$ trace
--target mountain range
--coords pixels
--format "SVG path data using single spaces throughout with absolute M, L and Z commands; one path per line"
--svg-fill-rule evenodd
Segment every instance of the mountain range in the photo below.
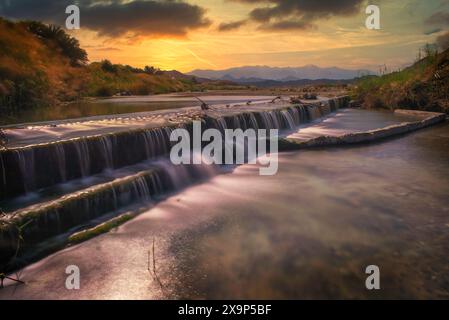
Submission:
M 308 65 L 301 67 L 280 67 L 258 66 L 248 66 L 238 67 L 222 70 L 207 70 L 199 69 L 191 71 L 187 74 L 198 77 L 219 80 L 227 80 L 239 83 L 254 83 L 258 81 L 275 80 L 275 81 L 288 82 L 307 79 L 310 80 L 327 79 L 334 80 L 346 80 L 356 78 L 365 75 L 373 74 L 373 72 L 369 70 L 365 70 L 361 69 L 357 70 L 344 69 L 336 67 L 319 67 L 315 65 Z

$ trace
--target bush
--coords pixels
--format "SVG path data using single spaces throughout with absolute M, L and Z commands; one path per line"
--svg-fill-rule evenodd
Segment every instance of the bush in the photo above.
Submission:
M 114 95 L 114 90 L 110 87 L 106 86 L 102 86 L 98 88 L 97 88 L 94 93 L 94 96 L 103 97 L 109 97 L 113 95 Z
M 101 67 L 103 71 L 111 73 L 116 73 L 117 71 L 117 67 L 114 65 L 108 60 L 103 60 L 101 63 Z
M 130 88 L 130 90 L 133 95 L 147 95 L 151 93 L 151 91 L 149 85 L 145 84 L 146 83 L 142 83 L 137 85 L 136 85 Z

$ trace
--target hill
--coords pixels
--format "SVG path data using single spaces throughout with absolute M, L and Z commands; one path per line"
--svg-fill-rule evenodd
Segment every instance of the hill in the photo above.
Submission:
M 391 109 L 402 108 L 444 112 L 449 113 L 449 48 L 440 53 L 433 50 L 427 49 L 425 58 L 421 59 L 411 66 L 401 71 L 395 72 L 381 76 L 369 76 L 358 79 L 355 83 L 353 91 L 354 97 L 359 103 L 368 108 L 386 108 Z
M 334 80 L 346 80 L 355 78 L 361 76 L 361 75 L 372 74 L 372 72 L 368 70 L 351 70 L 334 67 L 328 68 L 323 68 L 313 65 L 308 65 L 301 67 L 279 67 L 257 66 L 248 66 L 233 68 L 222 70 L 195 70 L 188 73 L 190 75 L 212 79 L 229 80 L 240 83 L 244 82 L 248 79 L 261 81 L 266 80 L 272 80 L 285 82 L 290 81 L 302 80 L 306 79 L 311 80 L 327 79 Z
M 339 85 L 343 85 L 352 83 L 353 79 L 347 80 L 341 80 L 321 79 L 309 80 L 311 79 L 289 80 L 284 81 L 274 80 L 267 80 L 256 78 L 242 78 L 231 82 L 233 82 L 242 85 L 250 86 L 258 88 L 294 88 L 308 86 L 312 86 Z
M 70 56 L 62 47 L 56 38 L 57 31 L 51 36 L 45 37 L 37 34 L 32 23 L 24 22 L 14 23 L 0 18 L 0 102 L 2 107 L 29 107 L 57 100 L 62 100 L 78 95 L 87 74 L 85 68 L 79 67 L 85 60 L 82 55 L 86 53 L 81 50 L 81 61 L 73 61 Z M 73 47 L 77 47 L 77 42 L 72 42 Z
M 0 18 L 0 113 L 14 112 L 17 108 L 25 108 L 56 104 L 62 102 L 70 101 L 85 97 L 110 96 L 118 94 L 125 95 L 140 95 L 152 93 L 163 93 L 193 90 L 201 90 L 229 84 L 221 82 L 211 82 L 206 79 L 199 79 L 190 75 L 185 75 L 177 71 L 162 71 L 153 67 L 137 68 L 126 65 L 113 64 L 107 60 L 100 62 L 88 63 L 87 53 L 80 47 L 78 41 L 64 32 L 61 28 L 36 22 L 13 22 Z

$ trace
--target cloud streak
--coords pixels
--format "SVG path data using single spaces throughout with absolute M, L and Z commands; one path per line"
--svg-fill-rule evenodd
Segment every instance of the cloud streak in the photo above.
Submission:
M 226 23 L 222 23 L 218 26 L 218 30 L 221 31 L 229 31 L 237 29 L 246 24 L 248 22 L 245 20 L 239 20 L 241 21 L 237 21 Z
M 441 11 L 436 13 L 435 13 L 431 16 L 428 18 L 427 18 L 425 22 L 429 25 L 445 26 L 449 26 L 449 12 L 445 12 Z

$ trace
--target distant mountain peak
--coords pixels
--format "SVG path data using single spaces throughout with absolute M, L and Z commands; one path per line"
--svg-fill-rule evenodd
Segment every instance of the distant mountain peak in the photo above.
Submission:
M 223 70 L 194 70 L 188 73 L 190 75 L 194 75 L 198 77 L 222 80 L 230 80 L 249 79 L 247 78 L 265 80 L 287 81 L 308 79 L 311 80 L 321 79 L 342 80 L 346 80 L 356 78 L 363 74 L 373 74 L 373 72 L 369 70 L 353 70 L 334 67 L 320 67 L 313 64 L 309 64 L 301 67 L 274 67 L 257 65 L 253 66 L 244 66 L 231 68 Z

